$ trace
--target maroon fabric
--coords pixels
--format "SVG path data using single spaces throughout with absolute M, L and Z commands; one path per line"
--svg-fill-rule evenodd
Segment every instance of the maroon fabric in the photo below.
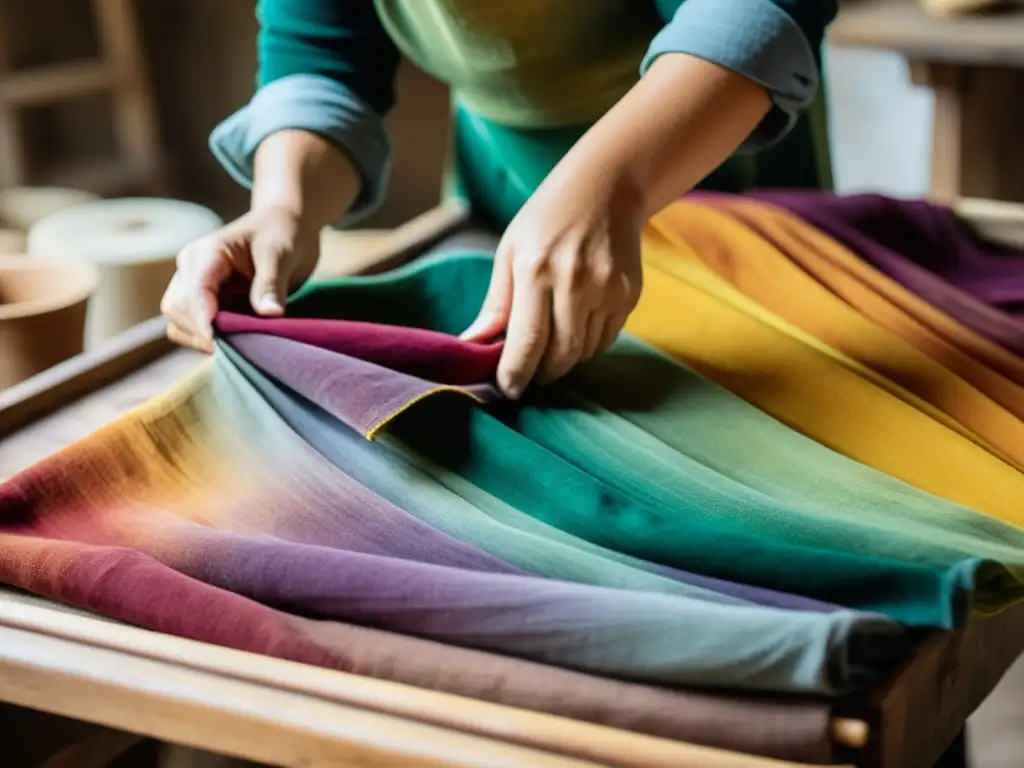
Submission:
M 260 318 L 222 311 L 215 320 L 216 329 L 223 335 L 255 333 L 285 338 L 322 349 L 340 353 L 436 383 L 459 386 L 493 380 L 503 346 L 501 342 L 486 344 L 467 343 L 447 334 L 422 329 L 353 321 L 294 318 Z

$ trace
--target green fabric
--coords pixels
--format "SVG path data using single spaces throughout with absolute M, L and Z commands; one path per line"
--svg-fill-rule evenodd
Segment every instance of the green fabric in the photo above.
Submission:
M 380 440 L 400 451 L 414 450 L 430 459 L 421 468 L 458 496 L 470 487 L 551 527 L 605 549 L 671 567 L 882 613 L 911 626 L 955 626 L 967 612 L 967 590 L 976 585 L 977 609 L 992 611 L 1024 597 L 1024 531 L 925 493 L 823 447 L 635 339 L 623 337 L 609 353 L 576 371 L 562 386 L 532 393 L 522 405 L 485 408 L 453 397 L 429 400 L 400 417 Z M 321 283 L 306 289 L 296 313 L 419 326 L 450 333 L 459 331 L 478 309 L 490 275 L 490 257 L 468 255 L 418 264 L 387 278 Z
M 520 127 L 562 126 L 595 120 L 613 106 L 638 81 L 640 64 L 652 39 L 662 25 L 651 2 L 613 0 L 373 0 L 381 19 L 396 46 L 414 63 L 451 87 L 468 110 L 504 125 Z
M 551 129 L 515 129 L 493 123 L 455 104 L 449 166 L 443 193 L 466 201 L 485 225 L 502 230 L 562 157 L 590 126 L 579 126 Z M 827 139 L 823 98 L 820 94 L 814 107 L 799 119 L 791 132 L 777 145 L 756 155 L 737 155 L 729 160 L 697 186 L 702 190 L 731 193 L 738 193 L 752 189 L 789 188 L 830 188 L 831 179 L 827 147 L 822 151 L 817 150 Z

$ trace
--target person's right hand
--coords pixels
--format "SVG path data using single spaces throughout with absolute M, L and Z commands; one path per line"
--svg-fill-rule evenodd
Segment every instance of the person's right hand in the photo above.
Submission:
M 306 225 L 294 211 L 275 206 L 249 212 L 233 222 L 187 246 L 177 257 L 177 269 L 162 299 L 160 312 L 168 318 L 168 337 L 177 344 L 209 352 L 213 349 L 212 321 L 228 291 L 247 288 L 249 303 L 258 315 L 269 317 L 282 315 L 288 293 L 309 278 L 316 266 L 319 256 L 319 228 Z

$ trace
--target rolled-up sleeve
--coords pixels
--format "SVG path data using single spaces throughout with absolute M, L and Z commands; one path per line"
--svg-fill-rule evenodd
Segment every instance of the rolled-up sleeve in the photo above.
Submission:
M 258 144 L 275 132 L 288 129 L 306 130 L 325 137 L 349 156 L 361 176 L 361 190 L 349 212 L 336 226 L 346 226 L 372 213 L 385 198 L 392 146 L 383 121 L 395 101 L 394 80 L 400 56 L 379 21 L 373 3 L 330 0 L 261 0 L 257 8 L 259 22 L 257 90 L 250 102 L 215 128 L 210 137 L 211 151 L 236 181 L 250 189 L 253 182 L 253 163 Z
M 669 53 L 682 53 L 696 56 L 734 71 L 763 86 L 771 96 L 773 107 L 743 147 L 744 151 L 756 151 L 773 145 L 786 135 L 802 112 L 812 103 L 820 84 L 820 50 L 826 28 L 837 12 L 836 0 L 673 0 L 655 0 L 667 24 L 652 41 L 641 67 L 641 74 L 660 56 Z

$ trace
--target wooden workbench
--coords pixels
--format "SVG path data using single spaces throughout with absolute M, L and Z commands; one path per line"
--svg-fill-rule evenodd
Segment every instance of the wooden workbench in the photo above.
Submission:
M 862 47 L 896 52 L 906 58 L 912 82 L 933 92 L 935 101 L 932 136 L 931 197 L 949 202 L 963 196 L 1024 202 L 1024 13 L 1024 9 L 952 19 L 936 19 L 924 13 L 916 0 L 846 0 L 829 31 L 829 41 L 835 46 Z
M 0 592 L 0 700 L 24 707 L 215 752 L 282 766 L 513 766 L 527 768 L 623 765 L 657 768 L 782 768 L 793 765 L 700 747 L 226 649 L 118 624 L 10 590 Z M 844 752 L 846 764 L 867 768 L 932 768 L 949 746 L 956 743 L 966 720 L 1024 649 L 1023 606 L 991 619 L 974 621 L 965 631 L 925 636 L 902 668 L 870 695 L 835 703 L 836 722 L 868 724 L 867 741 Z M 160 392 L 203 361 L 200 355 L 170 347 L 159 320 L 131 330 L 102 349 L 67 362 L 0 395 L 0 479 L 27 466 Z M 366 272 L 406 260 L 466 223 L 461 210 L 440 209 L 396 231 L 337 270 Z M 974 204 L 963 207 L 983 229 L 1009 238 L 1024 231 L 1024 209 Z M 568 744 L 586 744 L 596 759 L 587 762 L 558 754 Z M 62 765 L 85 766 L 75 759 Z

